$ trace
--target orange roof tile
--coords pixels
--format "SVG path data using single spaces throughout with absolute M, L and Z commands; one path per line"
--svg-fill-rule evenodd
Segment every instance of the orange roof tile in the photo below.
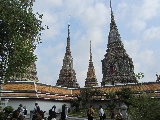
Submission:
M 72 98 L 75 97 L 80 94 L 80 89 L 71 89 L 58 87 L 44 84 L 31 82 L 17 82 L 19 83 L 14 82 L 16 83 L 11 83 L 3 84 L 3 91 L 12 91 L 15 93 L 3 93 L 3 96 L 24 96 L 33 97 L 37 95 L 38 95 L 39 98 L 59 99 L 63 99 L 67 100 Z M 138 83 L 140 84 L 130 85 L 121 85 L 105 87 L 98 87 L 97 89 L 103 92 L 103 93 L 107 93 L 119 91 L 123 88 L 130 88 L 134 91 L 155 91 L 160 90 L 160 83 Z M 29 91 L 25 93 L 16 93 L 13 91 Z M 28 92 L 32 90 L 36 91 L 37 89 L 37 93 L 30 93 Z M 152 95 L 159 96 L 160 96 L 159 94 L 154 94 Z
M 30 94 L 26 93 L 3 93 L 2 96 L 7 97 L 14 97 L 12 96 L 17 97 L 36 97 L 36 93 L 28 93 Z
M 3 86 L 3 90 L 36 90 L 34 88 L 34 84 L 30 84 L 26 83 L 20 84 L 22 83 L 19 84 L 15 83 L 17 84 L 13 83 L 8 83 L 10 84 L 4 84 Z

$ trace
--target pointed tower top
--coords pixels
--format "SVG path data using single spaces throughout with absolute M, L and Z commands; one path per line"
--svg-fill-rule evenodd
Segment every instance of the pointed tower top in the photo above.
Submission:
M 91 40 L 90 42 L 90 61 L 92 61 L 92 57 L 91 46 Z
M 103 76 L 101 84 L 102 86 L 111 85 L 122 83 L 132 83 L 136 82 L 134 71 L 134 67 L 132 59 L 129 56 L 124 48 L 123 44 L 121 40 L 120 33 L 119 35 L 118 29 L 115 22 L 113 13 L 111 4 L 111 0 L 110 1 L 111 16 L 110 31 L 108 37 L 108 41 L 107 48 L 106 52 L 108 52 L 104 55 L 104 59 L 102 61 L 102 72 Z
M 111 0 L 110 1 L 110 5 L 111 13 L 111 17 L 110 30 L 114 28 L 117 29 L 116 22 L 115 24 L 114 16 L 112 8 Z
M 58 86 L 72 88 L 79 88 L 79 84 L 77 82 L 75 70 L 73 68 L 73 59 L 71 54 L 70 45 L 70 24 L 68 24 L 68 33 L 67 42 L 66 51 L 63 61 L 62 69 L 60 70 L 59 79 L 57 81 L 56 85 Z
M 70 38 L 70 22 L 69 24 L 70 20 L 70 16 L 69 14 L 68 26 L 68 38 Z
M 70 24 L 68 22 L 68 38 L 70 38 Z
M 121 38 L 119 33 L 118 30 L 114 17 L 113 11 L 112 8 L 111 0 L 110 0 L 110 4 L 111 14 L 111 19 L 110 26 L 110 30 L 108 38 L 108 44 L 113 43 L 111 42 L 121 41 Z
M 66 54 L 69 55 L 71 54 L 70 49 L 70 24 L 68 22 L 68 36 L 67 41 Z
M 110 7 L 112 10 L 111 1 L 111 0 L 110 1 Z
M 90 57 L 88 69 L 87 76 L 85 83 L 85 87 L 89 87 L 98 86 L 98 82 L 96 78 L 95 71 L 92 60 L 92 56 L 91 47 L 91 40 L 90 43 Z

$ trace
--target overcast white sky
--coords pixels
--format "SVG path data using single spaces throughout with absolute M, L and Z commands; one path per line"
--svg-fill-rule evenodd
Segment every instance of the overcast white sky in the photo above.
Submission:
M 109 0 L 37 0 L 34 4 L 34 13 L 38 12 L 43 14 L 43 24 L 49 25 L 49 29 L 44 31 L 42 37 L 42 44 L 39 44 L 35 52 L 38 57 L 38 61 L 36 62 L 37 68 L 37 74 L 40 83 L 46 84 L 55 85 L 58 79 L 61 68 L 62 68 L 63 60 L 65 54 L 67 38 L 67 26 L 70 22 L 71 52 L 73 59 L 73 68 L 75 69 L 76 73 L 77 80 L 80 86 L 84 87 L 86 77 L 89 63 L 89 41 L 92 40 L 92 48 L 93 62 L 99 86 L 102 79 L 102 65 L 101 60 L 103 59 L 106 52 L 108 40 L 108 36 L 110 25 L 110 9 Z M 134 65 L 135 69 L 135 73 L 143 72 L 145 76 L 140 82 L 156 81 L 156 73 L 160 75 L 160 0 L 112 0 L 112 6 L 115 18 L 116 23 L 123 43 L 127 53 L 133 60 Z

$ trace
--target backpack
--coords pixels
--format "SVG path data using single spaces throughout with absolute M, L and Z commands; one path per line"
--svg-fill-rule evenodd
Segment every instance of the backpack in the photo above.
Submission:
M 49 110 L 49 114 L 51 117 L 52 111 L 52 109 Z
M 38 105 L 36 108 L 37 113 L 38 112 L 40 111 L 40 107 Z
M 27 115 L 27 109 L 24 109 L 24 113 L 23 111 L 24 115 Z

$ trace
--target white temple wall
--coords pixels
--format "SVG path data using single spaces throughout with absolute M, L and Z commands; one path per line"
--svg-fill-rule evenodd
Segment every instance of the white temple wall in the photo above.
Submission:
M 54 106 L 55 104 L 56 108 L 56 112 L 59 113 L 62 111 L 62 105 L 65 104 L 70 108 L 71 106 L 69 102 L 65 101 L 58 101 L 44 100 L 44 99 L 42 100 L 38 99 L 40 100 L 36 99 L 9 99 L 8 102 L 7 106 L 12 106 L 14 109 L 15 110 L 18 108 L 21 103 L 24 107 L 25 105 L 28 111 L 28 114 L 30 114 L 30 111 L 33 110 L 34 110 L 35 104 L 35 103 L 39 103 L 37 104 L 39 105 L 41 110 L 46 111 L 47 114 L 50 108 L 51 110 L 52 106 Z

